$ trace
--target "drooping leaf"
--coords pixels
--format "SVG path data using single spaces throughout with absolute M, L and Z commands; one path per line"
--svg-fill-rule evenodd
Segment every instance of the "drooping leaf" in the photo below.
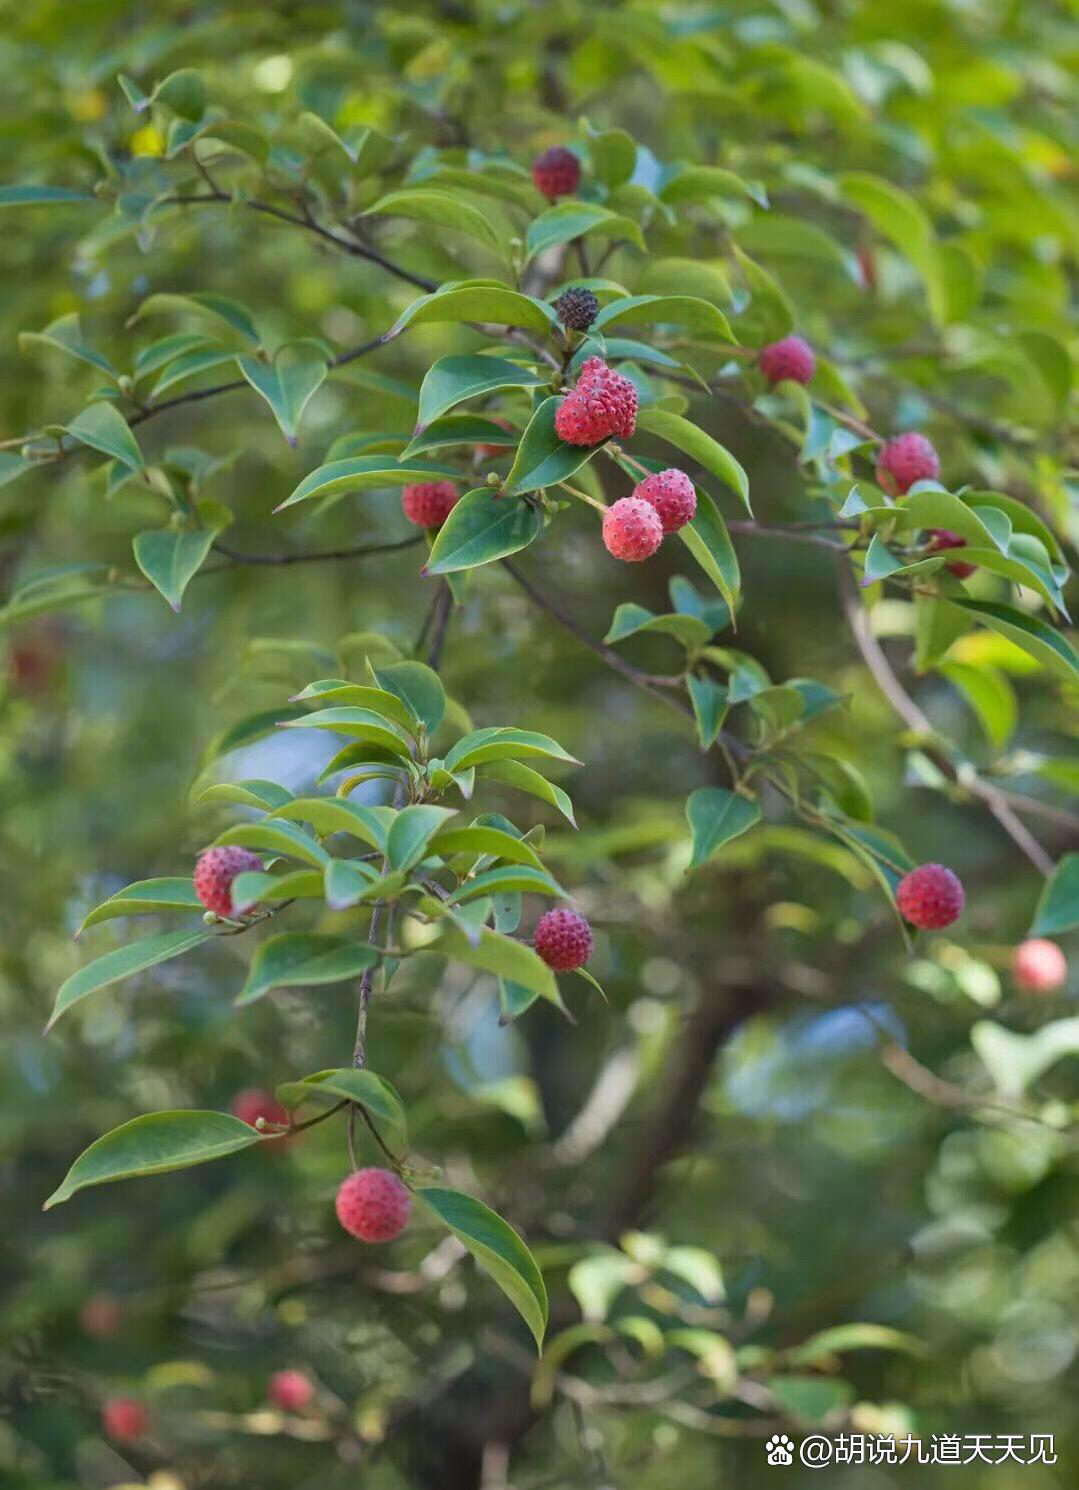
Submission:
M 538 536 L 542 528 L 542 517 L 539 509 L 521 497 L 506 494 L 487 485 L 466 493 L 455 505 L 434 540 L 425 569 L 428 574 L 446 574 L 479 566 L 520 551 Z
M 690 869 L 696 869 L 727 843 L 754 827 L 761 819 L 760 804 L 736 793 L 719 787 L 702 787 L 691 793 L 686 804 L 686 813 L 692 834 L 693 845 Z
M 748 479 L 744 470 L 734 456 L 710 436 L 679 415 L 653 407 L 644 407 L 638 415 L 638 428 L 655 434 L 687 453 L 702 466 L 716 476 L 735 492 L 751 516 Z
M 175 931 L 133 942 L 104 954 L 81 968 L 64 981 L 57 994 L 46 1032 L 74 1005 L 95 992 L 171 958 L 181 955 L 209 939 L 212 933 L 203 927 L 196 930 Z
M 348 1100 L 363 1106 L 374 1118 L 388 1124 L 403 1139 L 407 1133 L 407 1121 L 404 1106 L 399 1095 L 390 1082 L 370 1070 L 349 1067 L 325 1070 L 279 1086 L 276 1090 L 277 1099 L 292 1112 L 306 1101 L 315 1099 Z
M 166 877 L 135 882 L 118 891 L 87 914 L 83 920 L 76 935 L 80 935 L 89 927 L 113 918 L 170 912 L 201 913 L 204 908 L 195 893 L 191 877 Z
M 378 961 L 378 953 L 366 943 L 351 942 L 339 937 L 305 933 L 282 933 L 261 944 L 253 959 L 246 982 L 235 1001 L 238 1006 L 245 1006 L 260 999 L 272 990 L 284 987 L 328 984 L 355 978 Z
M 68 433 L 81 443 L 118 461 L 129 471 L 136 473 L 143 469 L 144 463 L 141 451 L 123 415 L 111 403 L 99 402 L 88 405 L 67 427 Z
M 242 375 L 269 405 L 288 443 L 294 446 L 297 442 L 299 425 L 303 412 L 311 398 L 325 380 L 329 369 L 326 360 L 308 346 L 290 346 L 282 349 L 271 363 L 264 363 L 252 356 L 241 356 L 236 359 Z
M 442 357 L 432 365 L 425 376 L 419 394 L 418 423 L 424 428 L 462 402 L 508 388 L 535 388 L 543 385 L 547 380 L 528 368 L 502 358 L 478 355 Z
M 246 1122 L 229 1114 L 211 1111 L 186 1110 L 152 1113 L 129 1121 L 94 1142 L 77 1158 L 59 1188 L 44 1202 L 44 1210 L 65 1202 L 81 1189 L 128 1178 L 146 1176 L 189 1167 L 226 1156 L 264 1141 L 261 1134 Z
M 431 322 L 478 322 L 502 324 L 519 327 L 546 335 L 557 325 L 557 318 L 551 307 L 544 302 L 504 286 L 486 283 L 452 288 L 420 298 L 404 311 L 384 339 L 391 340 L 410 327 Z
M 180 610 L 182 598 L 187 585 L 201 567 L 213 545 L 216 535 L 212 528 L 188 531 L 169 528 L 139 533 L 133 541 L 133 551 L 139 569 L 166 600 L 175 612 Z
M 399 462 L 391 456 L 371 455 L 333 461 L 311 472 L 274 511 L 278 512 L 301 502 L 346 492 L 399 487 L 410 483 L 459 478 L 460 474 L 454 467 L 413 460 Z
M 1063 856 L 1044 888 L 1038 904 L 1030 935 L 1037 937 L 1056 936 L 1079 925 L 1079 853 L 1072 852 Z

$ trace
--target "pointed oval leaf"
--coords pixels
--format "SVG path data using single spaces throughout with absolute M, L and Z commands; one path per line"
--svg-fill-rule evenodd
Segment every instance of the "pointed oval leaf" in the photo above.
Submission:
M 1079 853 L 1074 852 L 1064 855 L 1046 885 L 1039 901 L 1030 935 L 1037 937 L 1056 936 L 1079 925 Z
M 761 819 L 761 810 L 758 803 L 723 788 L 705 787 L 692 792 L 686 802 L 686 814 L 692 833 L 693 845 L 690 869 L 696 869 L 724 845 L 756 825 Z
M 81 923 L 77 936 L 91 926 L 113 918 L 173 911 L 201 913 L 204 908 L 196 895 L 191 877 L 162 877 L 131 883 L 89 912 Z
M 400 462 L 390 455 L 368 455 L 333 461 L 318 468 L 304 479 L 288 498 L 273 510 L 277 512 L 304 501 L 350 491 L 385 489 L 410 483 L 455 478 L 460 480 L 460 472 L 451 466 L 413 460 Z
M 697 510 L 692 520 L 678 531 L 678 536 L 720 591 L 732 618 L 736 612 L 740 597 L 740 567 L 724 521 L 716 505 L 707 493 L 697 488 Z
M 543 872 L 542 862 L 529 843 L 501 829 L 488 825 L 475 824 L 468 826 L 442 828 L 430 841 L 428 846 L 431 852 L 446 856 L 458 853 L 481 855 L 487 854 L 497 858 L 530 865 Z
M 626 239 L 645 253 L 646 247 L 639 225 L 631 219 L 617 214 L 595 203 L 572 200 L 553 206 L 535 218 L 529 226 L 526 239 L 527 254 L 530 258 L 548 249 L 594 233 Z
M 520 551 L 533 541 L 543 528 L 540 511 L 522 498 L 502 493 L 486 485 L 466 493 L 453 508 L 434 540 L 425 570 L 429 574 L 445 574 L 479 566 Z
M 388 1123 L 403 1137 L 407 1134 L 407 1121 L 404 1106 L 399 1095 L 392 1084 L 367 1068 L 337 1068 L 325 1070 L 279 1086 L 276 1092 L 278 1100 L 292 1112 L 305 1101 L 326 1098 L 333 1100 L 343 1099 L 360 1104 L 374 1117 Z
M 447 754 L 444 763 L 448 770 L 456 771 L 499 759 L 514 758 L 520 755 L 544 757 L 577 765 L 582 764 L 562 748 L 557 741 L 541 733 L 505 727 L 488 727 L 469 733 L 458 740 Z
M 133 539 L 133 551 L 139 569 L 176 612 L 180 611 L 183 594 L 188 584 L 201 567 L 212 547 L 216 535 L 214 530 L 178 531 L 171 528 L 140 533 Z
M 388 719 L 368 709 L 345 706 L 322 709 L 283 723 L 283 727 L 293 729 L 312 728 L 329 730 L 369 742 L 406 759 L 411 757 L 411 748 L 408 740 Z
M 389 341 L 409 327 L 432 322 L 478 322 L 502 324 L 548 334 L 558 323 L 553 309 L 544 302 L 505 286 L 477 285 L 446 290 L 420 298 L 407 308 L 383 339 Z
M 552 805 L 576 828 L 576 821 L 571 799 L 563 789 L 550 782 L 538 772 L 513 759 L 502 759 L 485 762 L 480 768 L 483 775 L 530 794 Z
M 556 396 L 543 401 L 534 414 L 522 437 L 512 466 L 502 490 L 502 495 L 529 492 L 566 480 L 591 459 L 602 445 L 587 447 L 571 445 L 562 441 L 555 431 L 555 418 L 560 401 Z
M 531 1253 L 514 1230 L 496 1213 L 471 1197 L 449 1189 L 426 1187 L 417 1191 L 417 1195 L 458 1238 L 511 1301 L 535 1338 L 538 1349 L 542 1349 L 548 1315 L 548 1301 L 542 1275 Z
M 751 514 L 748 478 L 743 468 L 733 455 L 709 435 L 679 415 L 653 407 L 645 407 L 638 414 L 638 428 L 655 434 L 688 454 L 702 466 L 716 476 L 738 495 L 746 509 Z
M 420 662 L 406 661 L 375 666 L 368 659 L 368 666 L 381 688 L 389 691 L 406 708 L 411 730 L 417 722 L 423 726 L 429 739 L 436 731 L 444 718 L 446 706 L 446 695 L 441 681 L 434 669 Z
M 299 423 L 309 401 L 327 377 L 328 367 L 325 359 L 313 352 L 311 348 L 287 347 L 282 349 L 270 365 L 249 356 L 238 357 L 236 361 L 243 376 L 268 404 L 288 443 L 293 446 L 297 445 Z
M 128 471 L 137 472 L 143 469 L 144 463 L 141 451 L 124 417 L 112 403 L 98 402 L 86 407 L 67 428 L 67 432 L 81 443 L 119 461 Z
M 309 821 L 317 832 L 324 836 L 339 832 L 348 833 L 381 852 L 385 852 L 388 827 L 394 816 L 392 809 L 370 807 L 338 797 L 297 798 L 274 812 L 274 819 Z
M 398 190 L 387 194 L 367 209 L 365 215 L 386 213 L 461 232 L 483 243 L 500 257 L 504 257 L 505 251 L 499 235 L 483 212 L 458 195 L 422 188 Z
M 44 1210 L 69 1200 L 77 1191 L 91 1186 L 185 1168 L 220 1158 L 262 1142 L 263 1138 L 252 1126 L 229 1114 L 211 1111 L 163 1111 L 133 1119 L 95 1141 L 76 1159 L 60 1187 L 44 1202 Z
M 239 824 L 226 830 L 215 841 L 215 845 L 238 845 L 299 859 L 321 870 L 329 856 L 311 836 L 292 823 L 279 821 L 276 816 L 259 822 Z M 279 811 L 288 811 L 287 807 Z
M 421 427 L 425 427 L 463 401 L 510 387 L 530 388 L 543 386 L 547 379 L 516 363 L 492 356 L 446 356 L 435 362 L 424 377 L 419 396 L 418 421 Z
M 212 933 L 205 929 L 171 932 L 134 942 L 109 952 L 89 963 L 65 980 L 58 992 L 46 1032 L 74 1005 L 91 994 L 159 963 L 183 954 L 210 938 Z
M 651 324 L 668 323 L 683 326 L 693 333 L 733 343 L 736 341 L 726 318 L 711 301 L 698 297 L 686 295 L 644 295 L 615 300 L 599 312 L 591 330 L 601 332 L 615 324 Z
M 246 982 L 235 1002 L 240 1007 L 259 1000 L 275 988 L 329 984 L 357 977 L 377 962 L 378 953 L 369 944 L 352 942 L 336 937 L 305 933 L 284 933 L 271 938 L 260 946 L 252 962 Z
M 454 810 L 427 804 L 408 806 L 398 812 L 389 829 L 386 840 L 386 858 L 389 868 L 406 872 L 423 858 L 431 839 L 448 819 L 455 815 Z

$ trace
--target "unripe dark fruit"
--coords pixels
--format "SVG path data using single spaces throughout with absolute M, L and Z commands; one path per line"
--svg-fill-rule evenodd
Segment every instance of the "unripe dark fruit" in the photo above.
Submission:
M 537 189 L 545 196 L 552 200 L 558 197 L 575 194 L 580 181 L 581 167 L 577 156 L 564 147 L 552 147 L 535 158 L 532 165 L 532 178 Z
M 572 330 L 585 331 L 594 323 L 599 310 L 599 303 L 593 292 L 581 287 L 570 287 L 554 303 L 554 308 L 562 325 Z
M 593 935 L 587 919 L 569 908 L 559 907 L 546 912 L 537 924 L 534 935 L 534 950 L 547 966 L 558 972 L 573 971 L 583 966 L 590 958 L 594 945 Z

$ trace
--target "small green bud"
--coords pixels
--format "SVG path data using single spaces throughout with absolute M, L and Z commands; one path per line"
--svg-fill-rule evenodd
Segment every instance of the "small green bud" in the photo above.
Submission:
M 204 912 L 202 919 L 205 926 L 212 926 L 218 924 L 220 919 L 216 913 L 210 910 Z

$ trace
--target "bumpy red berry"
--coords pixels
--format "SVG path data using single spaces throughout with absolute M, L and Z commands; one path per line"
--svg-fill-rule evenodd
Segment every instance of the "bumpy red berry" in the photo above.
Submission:
M 418 526 L 426 528 L 438 528 L 443 524 L 460 496 L 454 481 L 440 480 L 433 482 L 417 483 L 405 485 L 402 492 L 402 509 L 407 519 Z
M 759 365 L 762 372 L 772 385 L 785 380 L 806 384 L 812 379 L 816 368 L 816 357 L 811 347 L 802 337 L 792 335 L 763 347 L 759 355 Z
M 231 1104 L 231 1111 L 234 1116 L 253 1127 L 258 1128 L 258 1120 L 262 1117 L 267 1123 L 287 1125 L 289 1118 L 288 1112 L 272 1095 L 258 1088 L 248 1088 L 237 1093 Z
M 532 177 L 535 185 L 542 194 L 552 200 L 560 196 L 571 195 L 578 189 L 581 173 L 581 167 L 577 156 L 566 147 L 552 147 L 535 158 L 532 165 Z
M 125 1397 L 109 1398 L 104 1404 L 102 1412 L 103 1427 L 108 1436 L 118 1442 L 128 1443 L 137 1440 L 145 1433 L 149 1425 L 149 1415 L 144 1405 L 136 1399 Z
M 1029 939 L 1018 946 L 1013 955 L 1012 970 L 1016 984 L 1022 991 L 1039 993 L 1052 992 L 1063 986 L 1067 979 L 1068 967 L 1064 954 L 1054 942 L 1044 939 Z
M 953 871 L 941 865 L 929 863 L 918 867 L 903 877 L 896 890 L 896 902 L 901 915 L 912 925 L 920 929 L 932 930 L 941 929 L 952 924 L 962 912 L 965 898 L 962 884 Z
M 373 1167 L 359 1170 L 351 1175 L 341 1184 L 336 1196 L 336 1213 L 341 1226 L 353 1236 L 363 1241 L 372 1243 L 392 1240 L 403 1231 L 408 1222 L 411 1204 L 411 1194 L 399 1177 L 390 1171 Z
M 297 1370 L 287 1369 L 272 1374 L 267 1387 L 267 1396 L 272 1404 L 285 1412 L 300 1412 L 310 1404 L 314 1395 L 314 1387 L 305 1374 Z
M 658 549 L 663 539 L 663 528 L 658 512 L 652 504 L 635 497 L 627 497 L 617 501 L 605 512 L 602 527 L 603 541 L 609 553 L 614 557 L 627 562 L 639 562 L 651 557 Z
M 243 912 L 234 910 L 231 891 L 232 883 L 240 873 L 262 871 L 263 863 L 255 853 L 238 846 L 218 846 L 206 850 L 199 858 L 194 873 L 194 886 L 197 897 L 206 908 L 221 916 L 228 917 Z
M 637 389 L 629 379 L 609 368 L 600 357 L 595 356 L 587 359 L 581 368 L 576 387 L 562 401 L 555 415 L 555 429 L 560 439 L 572 444 L 587 446 L 594 445 L 615 434 L 627 439 L 636 431 Z
M 554 303 L 554 308 L 562 325 L 573 330 L 585 331 L 594 323 L 599 310 L 599 303 L 594 293 L 584 287 L 570 287 Z
M 635 487 L 633 497 L 647 502 L 657 511 L 664 534 L 676 532 L 695 516 L 697 502 L 694 484 L 686 474 L 677 468 L 670 468 L 649 476 Z
M 536 925 L 534 936 L 534 950 L 547 966 L 558 972 L 572 971 L 581 967 L 590 959 L 594 945 L 593 934 L 588 922 L 581 914 L 567 908 L 556 908 L 545 913 Z
M 931 529 L 929 533 L 931 551 L 938 551 L 959 549 L 967 546 L 967 540 L 953 531 L 944 529 Z M 954 561 L 944 566 L 949 572 L 961 579 L 969 578 L 976 571 L 977 566 L 964 561 Z
M 928 479 L 936 480 L 939 476 L 940 468 L 938 455 L 932 443 L 920 433 L 908 432 L 888 440 L 882 447 L 877 459 L 876 476 L 878 485 L 892 496 L 904 495 L 915 482 Z

